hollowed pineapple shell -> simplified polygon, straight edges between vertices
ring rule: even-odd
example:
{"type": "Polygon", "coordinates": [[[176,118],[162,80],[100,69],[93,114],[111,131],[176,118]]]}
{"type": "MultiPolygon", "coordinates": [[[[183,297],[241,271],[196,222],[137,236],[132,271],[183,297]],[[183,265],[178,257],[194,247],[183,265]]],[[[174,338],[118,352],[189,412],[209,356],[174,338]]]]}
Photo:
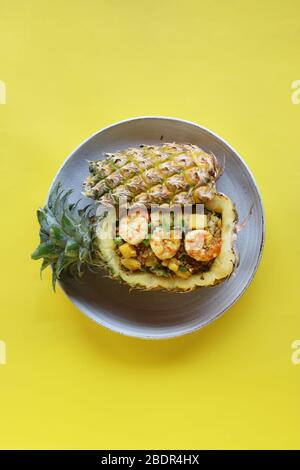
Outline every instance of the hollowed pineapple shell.
{"type": "Polygon", "coordinates": [[[110,211],[99,223],[96,232],[98,236],[98,245],[100,254],[105,266],[109,271],[112,277],[119,279],[134,288],[139,288],[147,290],[163,289],[168,291],[187,292],[202,287],[213,286],[223,281],[230,276],[233,272],[237,263],[237,257],[236,250],[234,246],[235,236],[235,227],[237,220],[237,214],[234,205],[230,199],[221,193],[217,193],[213,200],[205,202],[205,207],[210,210],[221,214],[222,218],[221,236],[222,244],[221,251],[219,255],[212,264],[209,271],[199,274],[194,274],[187,279],[183,279],[175,277],[169,278],[160,277],[152,273],[138,272],[129,272],[123,268],[120,259],[115,250],[115,244],[113,238],[113,229],[115,220],[114,216],[110,211]]]}

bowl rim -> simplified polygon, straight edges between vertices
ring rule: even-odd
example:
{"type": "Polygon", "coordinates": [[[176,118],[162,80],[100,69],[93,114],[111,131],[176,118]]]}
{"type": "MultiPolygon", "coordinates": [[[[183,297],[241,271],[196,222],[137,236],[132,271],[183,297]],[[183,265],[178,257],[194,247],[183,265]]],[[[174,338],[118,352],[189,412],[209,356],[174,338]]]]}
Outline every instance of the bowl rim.
{"type": "Polygon", "coordinates": [[[261,195],[254,177],[251,171],[245,161],[237,151],[227,141],[211,130],[195,122],[174,117],[164,116],[146,116],[139,116],[121,120],[100,129],[95,132],[78,145],[68,156],[63,162],[54,176],[46,198],[46,203],[48,202],[49,196],[56,183],[57,178],[63,168],[79,149],[99,134],[118,126],[124,124],[142,120],[160,120],[173,121],[194,126],[220,141],[225,146],[229,148],[242,163],[247,170],[251,179],[257,195],[261,210],[262,232],[262,238],[259,250],[257,261],[245,286],[232,302],[222,310],[214,317],[205,321],[199,325],[195,325],[187,328],[183,331],[176,332],[160,333],[158,327],[158,334],[148,334],[125,330],[120,327],[111,324],[91,313],[89,309],[73,298],[68,295],[61,281],[58,281],[59,286],[68,298],[80,311],[97,324],[103,326],[112,331],[125,336],[141,339],[153,339],[157,340],[164,339],[171,339],[195,332],[207,326],[215,321],[228,310],[238,301],[248,288],[254,277],[260,264],[265,243],[266,229],[265,212],[261,195]]]}

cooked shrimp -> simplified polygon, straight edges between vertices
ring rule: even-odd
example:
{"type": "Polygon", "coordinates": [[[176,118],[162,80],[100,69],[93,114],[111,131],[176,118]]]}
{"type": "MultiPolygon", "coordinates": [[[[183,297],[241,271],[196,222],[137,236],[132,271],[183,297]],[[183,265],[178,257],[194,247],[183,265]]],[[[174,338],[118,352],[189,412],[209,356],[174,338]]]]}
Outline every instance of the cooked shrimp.
{"type": "Polygon", "coordinates": [[[171,259],[175,255],[179,248],[181,243],[180,232],[170,231],[165,230],[161,227],[157,227],[154,231],[150,240],[150,245],[152,250],[158,259],[159,258],[160,260],[171,259]]]}
{"type": "Polygon", "coordinates": [[[147,238],[148,234],[148,221],[146,217],[140,214],[139,215],[133,214],[135,215],[130,215],[122,217],[119,224],[119,236],[131,245],[137,245],[147,238]]]}
{"type": "Polygon", "coordinates": [[[187,233],[185,237],[185,249],[188,255],[198,261],[206,262],[210,261],[218,256],[220,252],[221,248],[221,240],[218,240],[212,236],[212,234],[207,230],[200,229],[198,230],[193,230],[187,233]]]}

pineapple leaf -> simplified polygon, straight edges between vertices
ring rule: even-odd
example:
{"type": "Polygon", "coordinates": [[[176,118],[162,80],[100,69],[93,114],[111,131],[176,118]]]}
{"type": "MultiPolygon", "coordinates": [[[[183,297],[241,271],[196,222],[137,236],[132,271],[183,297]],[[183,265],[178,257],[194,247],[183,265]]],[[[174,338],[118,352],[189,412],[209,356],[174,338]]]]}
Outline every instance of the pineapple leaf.
{"type": "Polygon", "coordinates": [[[55,204],[56,199],[59,197],[59,190],[61,189],[61,185],[59,182],[56,187],[52,190],[49,196],[48,205],[48,209],[52,212],[55,204]]]}
{"type": "Polygon", "coordinates": [[[68,270],[72,274],[82,275],[85,267],[94,266],[93,253],[93,225],[91,217],[91,207],[87,206],[82,209],[78,209],[78,205],[80,201],[70,204],[69,199],[72,191],[64,191],[59,183],[50,193],[46,206],[42,209],[38,209],[37,214],[38,221],[40,225],[40,244],[32,254],[32,259],[37,260],[43,258],[43,262],[41,268],[41,274],[44,269],[51,265],[52,267],[52,279],[53,289],[55,290],[56,281],[60,279],[62,273],[68,270]]]}
{"type": "Polygon", "coordinates": [[[65,251],[64,251],[66,256],[72,256],[76,255],[77,251],[79,247],[79,244],[74,241],[75,240],[69,239],[66,244],[65,247],[65,251]]]}
{"type": "Polygon", "coordinates": [[[56,248],[51,241],[45,241],[47,242],[42,242],[31,255],[32,259],[37,260],[44,257],[44,258],[55,253],[56,248]]]}
{"type": "Polygon", "coordinates": [[[88,211],[91,209],[90,205],[88,205],[82,209],[78,210],[79,215],[82,217],[86,215],[88,215],[88,211]]]}
{"type": "Polygon", "coordinates": [[[47,220],[47,215],[44,210],[39,208],[37,211],[37,217],[42,230],[43,230],[46,232],[49,230],[48,219],[47,220]]]}
{"type": "Polygon", "coordinates": [[[84,247],[80,247],[79,250],[79,259],[81,262],[85,262],[88,259],[89,255],[89,251],[88,249],[84,247]]]}
{"type": "Polygon", "coordinates": [[[64,253],[61,253],[58,258],[55,265],[55,274],[57,279],[61,278],[60,277],[61,272],[73,262],[67,259],[64,255],[64,253]]]}
{"type": "Polygon", "coordinates": [[[72,190],[68,190],[64,195],[62,190],[59,194],[60,197],[58,197],[54,205],[54,207],[53,211],[57,220],[60,222],[65,211],[66,203],[68,199],[72,192],[72,190]]]}
{"type": "Polygon", "coordinates": [[[50,227],[49,234],[50,239],[53,244],[60,247],[64,247],[67,241],[67,237],[65,235],[63,231],[60,226],[54,225],[50,227]]]}
{"type": "Polygon", "coordinates": [[[66,212],[62,215],[61,221],[62,227],[64,231],[70,235],[74,235],[76,231],[76,226],[74,222],[69,216],[66,212]]]}
{"type": "Polygon", "coordinates": [[[49,237],[48,238],[48,234],[42,230],[40,230],[40,238],[41,242],[47,242],[49,237]]]}
{"type": "Polygon", "coordinates": [[[51,266],[51,260],[44,259],[41,266],[40,271],[40,277],[42,280],[42,274],[45,268],[46,269],[50,264],[51,266]]]}

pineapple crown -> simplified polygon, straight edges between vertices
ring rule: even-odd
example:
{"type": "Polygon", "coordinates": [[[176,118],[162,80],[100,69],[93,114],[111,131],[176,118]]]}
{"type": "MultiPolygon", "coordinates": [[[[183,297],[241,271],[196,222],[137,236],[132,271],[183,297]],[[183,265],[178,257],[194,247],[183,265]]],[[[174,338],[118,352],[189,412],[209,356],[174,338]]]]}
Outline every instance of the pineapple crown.
{"type": "Polygon", "coordinates": [[[91,213],[91,206],[89,205],[82,209],[77,208],[80,200],[73,204],[68,201],[73,190],[66,191],[62,190],[59,183],[51,192],[46,205],[43,209],[39,208],[37,211],[37,216],[40,227],[40,243],[31,256],[33,260],[43,259],[41,267],[41,274],[44,269],[50,265],[52,266],[52,282],[54,291],[56,282],[60,277],[62,272],[67,270],[73,275],[82,276],[85,268],[95,266],[97,262],[93,258],[93,225],[91,213]]]}

